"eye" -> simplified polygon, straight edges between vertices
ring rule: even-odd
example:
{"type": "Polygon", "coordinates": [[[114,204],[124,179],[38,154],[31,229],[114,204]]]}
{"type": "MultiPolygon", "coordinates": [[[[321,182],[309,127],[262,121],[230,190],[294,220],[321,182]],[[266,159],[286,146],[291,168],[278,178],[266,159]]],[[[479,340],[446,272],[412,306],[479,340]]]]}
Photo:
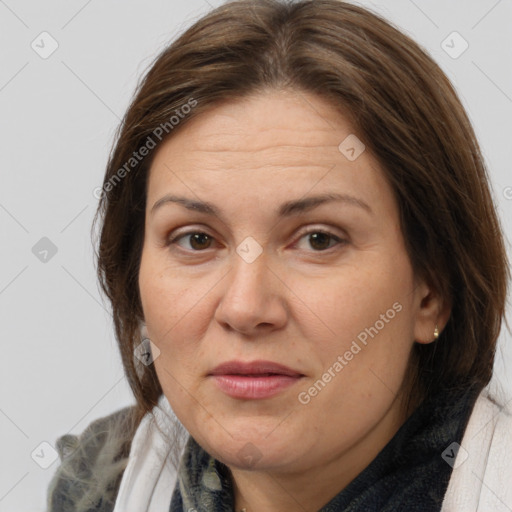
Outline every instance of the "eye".
{"type": "MultiPolygon", "coordinates": [[[[177,245],[183,249],[192,252],[200,252],[205,250],[211,248],[215,238],[204,232],[200,231],[190,231],[176,235],[167,242],[166,246],[177,245]],[[178,242],[182,240],[187,240],[189,245],[187,247],[178,242]]],[[[323,252],[337,245],[346,245],[347,241],[327,231],[313,228],[301,235],[299,241],[308,237],[310,246],[314,249],[314,252],[323,252]]]]}
{"type": "Polygon", "coordinates": [[[206,233],[199,231],[190,231],[185,233],[182,233],[173,238],[168,241],[167,245],[173,245],[175,244],[187,250],[191,250],[197,252],[210,248],[212,241],[215,239],[206,233]],[[180,244],[176,243],[182,239],[188,239],[189,243],[189,247],[184,247],[180,244]]]}
{"type": "Polygon", "coordinates": [[[299,240],[301,240],[304,238],[309,237],[308,241],[311,247],[313,247],[315,252],[321,252],[331,248],[336,245],[342,244],[343,245],[347,243],[347,241],[329,232],[317,229],[312,229],[302,234],[299,240]],[[334,245],[330,243],[334,241],[334,245]]]}

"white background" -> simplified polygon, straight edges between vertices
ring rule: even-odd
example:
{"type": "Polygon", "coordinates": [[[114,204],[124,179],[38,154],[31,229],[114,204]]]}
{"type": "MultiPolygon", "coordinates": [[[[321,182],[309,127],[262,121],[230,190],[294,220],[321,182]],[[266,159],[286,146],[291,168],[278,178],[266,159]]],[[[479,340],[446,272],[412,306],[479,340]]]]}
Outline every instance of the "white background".
{"type": "MultiPolygon", "coordinates": [[[[95,274],[90,228],[97,201],[92,191],[101,184],[114,131],[126,108],[138,78],[161,49],[203,14],[223,2],[219,0],[153,0],[70,0],[66,2],[26,0],[0,0],[0,121],[1,159],[0,216],[2,244],[0,274],[0,306],[2,343],[0,399],[0,511],[44,511],[47,485],[59,462],[42,469],[30,456],[37,447],[41,462],[52,453],[42,442],[54,445],[56,438],[66,433],[80,433],[93,420],[134,402],[124,376],[108,311],[99,294],[95,274]],[[41,58],[30,45],[45,30],[58,42],[58,49],[47,59],[41,58]],[[50,238],[58,252],[44,264],[32,253],[32,248],[42,237],[50,238]]],[[[427,49],[453,82],[473,122],[491,173],[493,190],[508,239],[512,231],[512,151],[512,2],[508,0],[414,0],[359,2],[385,15],[427,49]],[[469,48],[455,60],[441,48],[441,42],[455,30],[469,43],[469,48]]],[[[498,380],[512,398],[512,354],[510,334],[502,330],[496,367],[498,380]]]]}

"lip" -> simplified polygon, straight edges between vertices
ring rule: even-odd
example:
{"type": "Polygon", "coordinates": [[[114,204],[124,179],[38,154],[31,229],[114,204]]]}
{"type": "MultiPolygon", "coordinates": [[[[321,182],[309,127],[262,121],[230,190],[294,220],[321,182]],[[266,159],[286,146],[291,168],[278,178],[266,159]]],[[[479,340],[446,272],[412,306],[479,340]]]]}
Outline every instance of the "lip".
{"type": "Polygon", "coordinates": [[[218,365],[209,375],[255,375],[268,374],[268,373],[293,377],[297,377],[302,375],[301,373],[281,364],[270,361],[258,360],[247,362],[232,360],[218,365]]]}
{"type": "Polygon", "coordinates": [[[304,375],[284,365],[270,361],[259,360],[250,362],[234,361],[230,361],[223,363],[215,368],[208,376],[212,377],[219,388],[225,393],[233,398],[246,399],[260,399],[269,398],[279,393],[299,381],[304,375]]]}

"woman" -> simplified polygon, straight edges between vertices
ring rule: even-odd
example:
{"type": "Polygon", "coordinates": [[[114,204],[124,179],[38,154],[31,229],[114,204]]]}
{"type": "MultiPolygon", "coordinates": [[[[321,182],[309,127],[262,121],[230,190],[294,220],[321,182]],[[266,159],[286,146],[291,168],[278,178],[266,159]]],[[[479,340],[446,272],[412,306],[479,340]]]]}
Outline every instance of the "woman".
{"type": "Polygon", "coordinates": [[[289,511],[424,511],[511,510],[512,469],[509,463],[511,416],[487,396],[496,343],[504,314],[509,274],[503,239],[490,192],[487,173],[472,127],[448,79],[419,46],[375,14],[338,0],[285,2],[239,0],[223,5],[197,22],[155,60],[139,87],[123,121],[105,175],[98,215],[102,222],[98,256],[99,280],[113,307],[116,335],[136,404],[95,422],[80,436],[64,436],[57,441],[62,461],[48,492],[49,510],[289,511]]]}

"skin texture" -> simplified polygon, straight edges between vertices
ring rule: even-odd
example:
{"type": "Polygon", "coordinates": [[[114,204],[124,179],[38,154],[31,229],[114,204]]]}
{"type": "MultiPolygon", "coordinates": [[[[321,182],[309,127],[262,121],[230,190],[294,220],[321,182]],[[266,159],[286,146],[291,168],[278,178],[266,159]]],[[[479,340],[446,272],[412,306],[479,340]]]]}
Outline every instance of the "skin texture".
{"type": "Polygon", "coordinates": [[[154,364],[160,383],[177,416],[200,445],[232,470],[237,510],[246,506],[248,511],[319,510],[365,468],[404,423],[397,401],[413,342],[431,343],[436,322],[441,332],[450,314],[427,284],[415,279],[404,245],[395,199],[381,169],[368,150],[350,162],[337,147],[354,130],[346,119],[321,98],[304,92],[271,90],[220,105],[194,118],[160,146],[150,169],[144,245],[138,279],[148,335],[161,351],[154,364]],[[208,374],[217,364],[234,359],[245,361],[261,359],[279,362],[303,374],[301,380],[271,398],[260,400],[235,399],[223,393],[208,374]],[[330,192],[351,195],[370,206],[371,212],[350,202],[329,202],[302,214],[279,219],[275,212],[283,202],[330,192]],[[151,212],[154,203],[168,193],[215,204],[221,211],[221,217],[192,210],[170,202],[151,212]],[[253,237],[264,251],[250,264],[235,251],[247,237],[253,237]],[[362,331],[376,325],[378,331],[349,361],[344,356],[362,331]],[[306,404],[298,400],[330,369],[332,378],[306,404]],[[186,231],[210,235],[200,239],[182,235],[173,245],[166,242],[186,231]],[[305,230],[333,234],[315,241],[305,230]],[[332,368],[340,355],[346,363],[340,372],[332,368]],[[385,313],[395,305],[395,315],[385,313]]]}

